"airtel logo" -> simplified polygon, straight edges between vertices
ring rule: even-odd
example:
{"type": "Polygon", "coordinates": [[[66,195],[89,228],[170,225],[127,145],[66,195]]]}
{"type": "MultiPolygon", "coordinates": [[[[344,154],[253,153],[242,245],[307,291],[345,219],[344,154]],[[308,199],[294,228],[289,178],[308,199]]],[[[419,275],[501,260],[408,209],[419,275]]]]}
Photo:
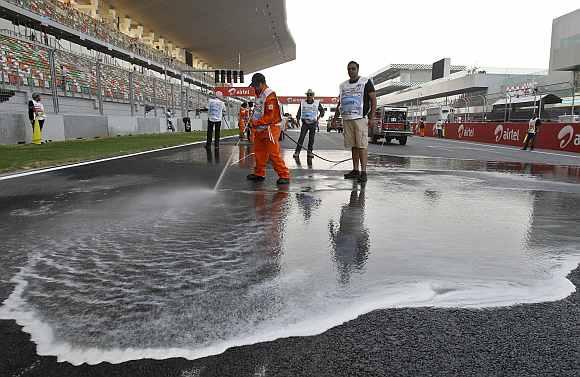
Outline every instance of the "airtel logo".
{"type": "Polygon", "coordinates": [[[472,127],[466,127],[462,124],[461,124],[458,129],[458,138],[467,137],[474,137],[475,135],[475,129],[472,127]]]}
{"type": "Polygon", "coordinates": [[[236,88],[230,88],[228,91],[230,95],[230,96],[234,96],[236,92],[236,88]]]}
{"type": "Polygon", "coordinates": [[[580,145],[580,134],[578,134],[574,135],[574,128],[570,125],[565,125],[560,131],[557,136],[558,140],[561,141],[559,145],[561,149],[565,149],[572,141],[574,139],[573,145],[578,146],[580,145]]]}
{"type": "Polygon", "coordinates": [[[504,126],[500,124],[499,124],[494,131],[495,139],[496,143],[500,143],[502,141],[518,141],[520,140],[519,135],[519,130],[515,130],[511,129],[508,126],[504,131],[504,126]]]}
{"type": "Polygon", "coordinates": [[[503,125],[499,124],[496,128],[494,132],[495,136],[495,140],[497,143],[501,140],[503,132],[503,125]]]}

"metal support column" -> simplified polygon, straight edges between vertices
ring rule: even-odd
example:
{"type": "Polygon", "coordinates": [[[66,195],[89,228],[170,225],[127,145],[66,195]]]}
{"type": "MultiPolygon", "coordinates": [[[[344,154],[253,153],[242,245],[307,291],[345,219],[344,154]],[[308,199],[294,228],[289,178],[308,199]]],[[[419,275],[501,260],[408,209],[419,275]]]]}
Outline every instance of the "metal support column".
{"type": "Polygon", "coordinates": [[[59,108],[58,93],[56,79],[55,55],[55,50],[51,49],[49,52],[49,60],[51,79],[50,86],[51,84],[51,90],[53,102],[53,107],[54,113],[59,114],[59,108]]]}
{"type": "Polygon", "coordinates": [[[186,98],[186,115],[184,116],[188,116],[189,110],[191,108],[190,105],[190,90],[189,86],[185,88],[186,98]]]}
{"type": "Polygon", "coordinates": [[[575,77],[573,77],[572,92],[572,96],[571,115],[571,122],[575,122],[575,116],[574,112],[575,106],[575,101],[576,85],[577,83],[575,77]]]}
{"type": "Polygon", "coordinates": [[[156,83],[157,81],[154,77],[153,79],[153,96],[152,100],[154,111],[154,116],[157,117],[157,96],[156,83]]]}
{"type": "Polygon", "coordinates": [[[96,64],[97,87],[97,92],[98,106],[100,115],[103,115],[104,111],[103,110],[102,86],[101,67],[101,63],[99,59],[97,59],[96,64]]]}
{"type": "Polygon", "coordinates": [[[134,74],[133,72],[129,72],[129,99],[131,110],[131,116],[135,116],[135,107],[134,88],[134,74]]]}
{"type": "Polygon", "coordinates": [[[164,86],[165,104],[165,112],[169,107],[169,95],[167,89],[167,73],[165,69],[164,70],[164,86]]]}
{"type": "Polygon", "coordinates": [[[182,118],[186,116],[185,113],[184,96],[183,98],[184,90],[184,80],[183,73],[181,73],[180,78],[180,98],[181,116],[182,118]]]}

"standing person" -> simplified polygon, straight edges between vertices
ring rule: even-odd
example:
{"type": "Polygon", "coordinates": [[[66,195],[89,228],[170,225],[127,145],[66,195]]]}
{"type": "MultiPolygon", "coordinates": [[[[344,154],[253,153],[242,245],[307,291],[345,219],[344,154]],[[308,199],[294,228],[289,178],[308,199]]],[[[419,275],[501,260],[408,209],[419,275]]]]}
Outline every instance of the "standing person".
{"type": "Polygon", "coordinates": [[[320,102],[314,99],[315,92],[311,89],[308,89],[306,93],[306,100],[302,100],[295,119],[300,119],[302,124],[301,131],[297,146],[294,154],[294,158],[299,158],[302,147],[306,135],[308,132],[309,136],[307,154],[308,159],[313,157],[313,148],[316,129],[318,128],[319,119],[324,116],[325,111],[320,102]]]}
{"type": "Polygon", "coordinates": [[[246,131],[246,127],[248,127],[249,117],[248,103],[247,102],[243,102],[240,108],[238,119],[239,134],[240,140],[244,140],[244,135],[246,131]]]}
{"type": "Polygon", "coordinates": [[[523,150],[527,150],[528,145],[530,146],[530,150],[533,151],[534,147],[535,139],[539,130],[540,124],[541,126],[541,121],[539,117],[538,117],[534,114],[531,119],[530,119],[526,138],[525,139],[525,143],[522,149],[523,150]]]}
{"type": "Polygon", "coordinates": [[[247,179],[253,181],[262,181],[265,179],[267,162],[271,161],[274,169],[279,177],[276,184],[281,185],[289,184],[290,180],[290,176],[289,171],[282,158],[280,148],[279,137],[281,132],[280,123],[282,119],[280,110],[280,106],[275,92],[267,86],[265,77],[262,73],[257,73],[252,76],[252,80],[250,86],[254,88],[257,96],[254,113],[251,122],[252,130],[254,134],[254,142],[255,164],[254,173],[247,176],[247,179]]]}
{"type": "Polygon", "coordinates": [[[33,143],[40,144],[42,138],[41,134],[38,136],[38,140],[35,139],[34,131],[34,127],[35,121],[38,121],[40,134],[42,131],[45,122],[46,116],[44,106],[41,100],[40,93],[33,93],[32,98],[28,104],[28,109],[29,117],[33,131],[33,143]]]}
{"type": "Polygon", "coordinates": [[[373,126],[377,103],[375,89],[371,80],[367,78],[359,76],[359,63],[352,61],[348,63],[347,68],[349,79],[340,85],[339,101],[335,115],[332,122],[335,129],[336,127],[336,120],[341,114],[343,121],[343,129],[345,148],[351,148],[353,163],[353,170],[343,176],[346,179],[356,179],[361,183],[367,181],[367,175],[366,171],[368,158],[368,128],[373,126]],[[368,115],[368,120],[363,119],[368,115]]]}
{"type": "Polygon", "coordinates": [[[423,120],[419,120],[419,133],[421,137],[424,137],[425,135],[425,124],[423,120]]]}
{"type": "Polygon", "coordinates": [[[215,138],[214,143],[216,149],[219,149],[220,132],[221,124],[221,120],[225,109],[225,105],[223,101],[223,94],[219,91],[215,93],[215,98],[211,98],[208,102],[208,121],[207,136],[205,148],[208,149],[211,149],[212,137],[215,128],[215,138]]]}
{"type": "Polygon", "coordinates": [[[437,135],[438,138],[443,138],[443,122],[440,118],[436,123],[436,127],[437,135]]]}
{"type": "Polygon", "coordinates": [[[171,132],[175,132],[175,127],[173,126],[172,117],[173,115],[171,109],[167,108],[166,113],[166,117],[167,129],[171,131],[171,132]]]}

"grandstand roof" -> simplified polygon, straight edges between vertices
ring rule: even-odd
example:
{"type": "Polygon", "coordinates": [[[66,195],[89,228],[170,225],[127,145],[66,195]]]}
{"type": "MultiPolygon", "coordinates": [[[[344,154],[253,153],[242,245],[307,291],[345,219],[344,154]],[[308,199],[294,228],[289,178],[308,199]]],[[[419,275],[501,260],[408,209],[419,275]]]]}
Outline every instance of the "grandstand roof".
{"type": "Polygon", "coordinates": [[[251,0],[239,1],[223,0],[201,1],[175,0],[170,2],[163,0],[135,1],[131,0],[109,0],[110,4],[119,12],[130,17],[133,21],[157,32],[157,35],[172,41],[179,46],[190,50],[212,67],[238,68],[238,52],[241,56],[241,68],[249,73],[293,60],[295,59],[296,49],[294,41],[287,27],[286,17],[285,0],[251,0]]]}
{"type": "MultiPolygon", "coordinates": [[[[377,83],[397,77],[401,71],[407,70],[408,71],[428,71],[432,70],[432,64],[390,64],[375,72],[371,76],[376,84],[377,83]]],[[[450,68],[452,73],[455,72],[461,71],[466,69],[466,66],[452,65],[450,68]]]]}

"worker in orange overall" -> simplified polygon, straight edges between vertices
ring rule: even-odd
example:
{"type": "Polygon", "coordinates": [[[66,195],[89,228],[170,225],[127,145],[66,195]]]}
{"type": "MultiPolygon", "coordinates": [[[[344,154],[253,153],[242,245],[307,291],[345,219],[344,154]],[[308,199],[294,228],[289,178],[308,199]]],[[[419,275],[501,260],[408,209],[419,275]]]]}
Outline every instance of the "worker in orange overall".
{"type": "Polygon", "coordinates": [[[239,134],[240,140],[243,140],[246,129],[249,125],[249,113],[248,106],[247,102],[243,102],[240,108],[238,120],[239,134]]]}
{"type": "Polygon", "coordinates": [[[267,86],[265,77],[262,73],[257,73],[252,76],[252,81],[250,85],[255,89],[257,99],[254,108],[254,113],[251,120],[252,131],[254,134],[254,142],[255,164],[254,173],[247,176],[247,179],[253,181],[262,181],[265,179],[267,162],[271,161],[274,169],[280,178],[276,181],[278,185],[284,185],[289,184],[290,180],[289,170],[286,166],[282,157],[279,141],[281,130],[281,118],[280,106],[274,91],[267,86]]]}

